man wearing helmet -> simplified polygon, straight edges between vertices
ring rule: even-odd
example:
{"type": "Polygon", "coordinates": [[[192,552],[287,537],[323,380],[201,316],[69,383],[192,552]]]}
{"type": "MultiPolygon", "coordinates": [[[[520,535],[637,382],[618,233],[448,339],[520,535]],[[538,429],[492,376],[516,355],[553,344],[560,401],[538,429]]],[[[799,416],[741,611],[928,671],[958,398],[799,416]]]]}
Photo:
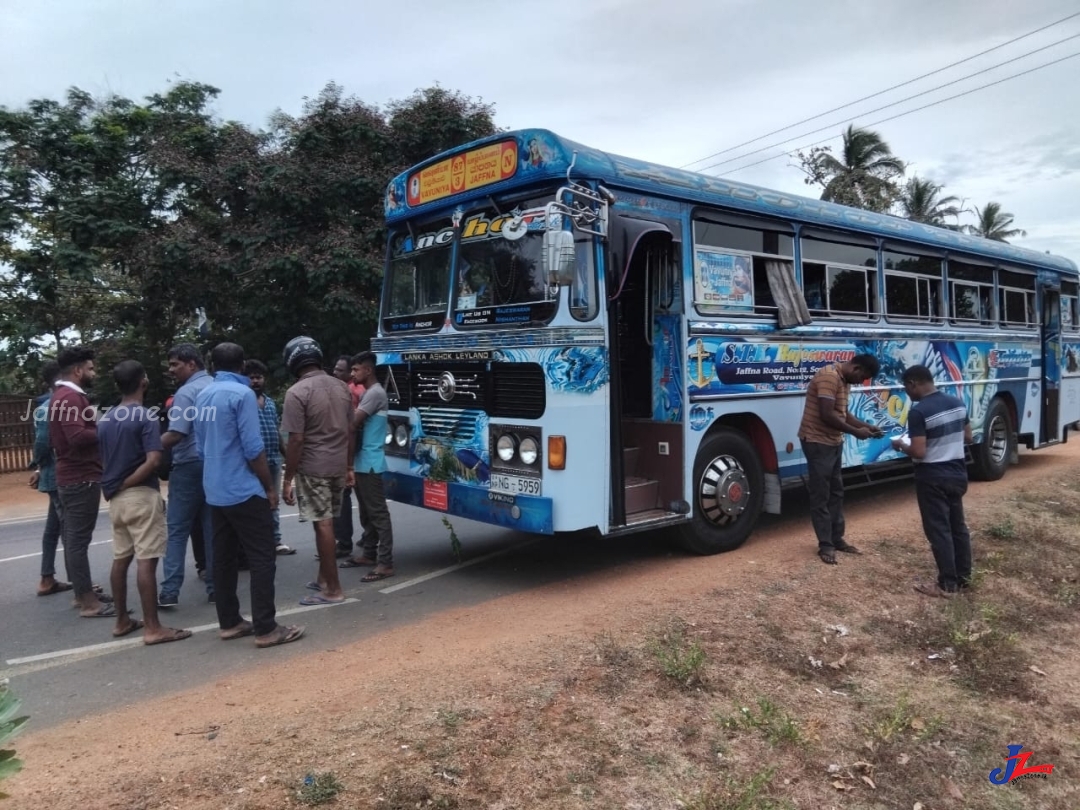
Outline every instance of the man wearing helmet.
{"type": "Polygon", "coordinates": [[[298,381],[286,392],[281,429],[288,433],[282,495],[287,504],[299,503],[299,520],[313,522],[319,561],[318,577],[307,586],[316,592],[301,600],[302,606],[344,602],[336,565],[333,521],[341,513],[343,492],[351,484],[349,444],[352,398],[347,384],[322,369],[323,354],[318,343],[311,338],[302,336],[289,341],[283,352],[284,363],[298,381]]]}

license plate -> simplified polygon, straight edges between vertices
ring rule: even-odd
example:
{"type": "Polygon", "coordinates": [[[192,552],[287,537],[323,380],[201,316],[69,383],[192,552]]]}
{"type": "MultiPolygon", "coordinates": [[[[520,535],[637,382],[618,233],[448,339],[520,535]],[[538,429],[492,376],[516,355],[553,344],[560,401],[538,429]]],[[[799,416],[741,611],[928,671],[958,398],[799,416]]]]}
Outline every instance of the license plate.
{"type": "Polygon", "coordinates": [[[529,478],[500,474],[490,474],[490,491],[513,495],[522,495],[539,496],[541,492],[541,480],[536,478],[529,478]]]}

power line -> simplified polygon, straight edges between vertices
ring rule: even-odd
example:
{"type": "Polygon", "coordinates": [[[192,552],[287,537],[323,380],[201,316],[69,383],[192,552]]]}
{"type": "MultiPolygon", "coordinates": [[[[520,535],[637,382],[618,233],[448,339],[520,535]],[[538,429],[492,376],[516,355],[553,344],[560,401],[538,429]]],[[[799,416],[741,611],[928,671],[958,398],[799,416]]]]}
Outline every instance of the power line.
{"type": "MultiPolygon", "coordinates": [[[[862,116],[869,115],[898,105],[967,80],[1025,58],[1073,39],[1080,38],[1080,32],[1058,41],[976,72],[904,98],[858,114],[862,116]]],[[[756,154],[780,147],[789,142],[822,132],[852,121],[854,118],[845,118],[807,132],[774,143],[768,146],[759,148],[735,157],[715,162],[700,169],[701,172],[744,159],[756,154]]]]}
{"type": "MultiPolygon", "coordinates": [[[[1005,82],[1080,56],[1080,52],[1076,52],[1044,64],[965,91],[879,120],[865,125],[865,127],[876,126],[938,105],[1005,82]]],[[[730,170],[731,173],[744,170],[778,158],[789,153],[784,152],[779,155],[774,155],[752,163],[730,170]]],[[[796,151],[809,148],[835,139],[838,135],[835,135],[798,147],[796,151]]]]}
{"type": "Polygon", "coordinates": [[[924,79],[997,50],[1080,16],[1080,11],[1065,17],[1007,41],[955,62],[848,103],[834,108],[773,131],[691,162],[679,168],[686,168],[751,144],[776,134],[793,128],[846,108],[924,79]]]}

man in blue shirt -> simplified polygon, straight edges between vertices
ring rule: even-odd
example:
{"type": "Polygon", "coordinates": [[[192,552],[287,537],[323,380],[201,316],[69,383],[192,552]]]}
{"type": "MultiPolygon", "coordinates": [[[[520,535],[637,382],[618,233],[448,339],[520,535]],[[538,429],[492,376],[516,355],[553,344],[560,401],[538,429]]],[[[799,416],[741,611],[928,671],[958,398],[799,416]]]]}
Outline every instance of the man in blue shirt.
{"type": "Polygon", "coordinates": [[[189,343],[180,343],[168,352],[168,371],[180,385],[168,410],[169,428],[161,438],[164,447],[171,450],[172,466],[169,476],[167,519],[168,540],[158,601],[159,607],[176,607],[179,602],[179,595],[184,579],[188,538],[199,521],[202,525],[206,560],[206,587],[209,600],[214,601],[214,588],[212,576],[213,560],[209,512],[206,508],[202,482],[203,466],[195,445],[193,427],[197,414],[195,403],[198,394],[213,382],[213,378],[205,371],[202,356],[197,347],[189,343]]]}
{"type": "Polygon", "coordinates": [[[56,360],[50,360],[43,365],[41,374],[48,390],[35,400],[33,414],[35,434],[30,485],[49,497],[49,506],[42,538],[42,559],[40,573],[41,578],[37,591],[40,597],[71,590],[73,586],[69,583],[55,580],[55,558],[61,531],[60,504],[56,481],[55,463],[48,433],[48,404],[59,377],[60,369],[56,360]]]}
{"type": "Polygon", "coordinates": [[[110,575],[116,613],[115,637],[122,637],[142,629],[144,645],[153,645],[186,639],[192,635],[191,631],[162,627],[158,620],[156,585],[156,562],[166,551],[166,530],[164,508],[159,489],[157,471],[162,455],[160,424],[142,405],[149,380],[143,366],[135,360],[124,360],[114,368],[113,377],[122,396],[121,404],[107,411],[98,421],[97,430],[102,462],[102,493],[109,504],[109,513],[112,526],[114,558],[110,575]],[[137,561],[137,585],[143,612],[143,621],[129,617],[126,604],[128,572],[133,558],[137,561]]]}
{"type": "Polygon", "coordinates": [[[256,397],[245,375],[243,349],[235,343],[221,343],[212,350],[211,360],[216,373],[215,381],[201,392],[195,402],[199,416],[193,428],[198,452],[203,461],[203,485],[211,516],[212,544],[215,551],[214,584],[221,639],[229,640],[254,634],[256,647],[269,647],[297,640],[304,632],[304,626],[282,626],[276,623],[275,592],[276,557],[271,512],[278,505],[278,494],[270,473],[260,429],[256,397]],[[239,553],[242,547],[247,557],[250,575],[251,622],[241,616],[237,594],[239,553]]]}
{"type": "MultiPolygon", "coordinates": [[[[280,490],[284,453],[276,404],[273,399],[265,394],[265,380],[268,369],[264,363],[256,359],[250,359],[245,362],[244,374],[248,377],[252,389],[255,393],[259,412],[260,428],[267,457],[267,462],[276,492],[280,490]]],[[[275,508],[272,513],[276,551],[280,555],[296,554],[295,550],[283,543],[281,534],[279,509],[275,508]]]]}
{"type": "Polygon", "coordinates": [[[357,354],[352,360],[353,380],[366,388],[355,412],[350,437],[350,455],[354,455],[354,472],[355,488],[366,529],[361,540],[361,557],[344,560],[340,567],[355,567],[374,564],[373,568],[360,582],[374,582],[394,575],[392,551],[393,543],[392,526],[384,489],[383,474],[386,470],[385,450],[388,416],[388,398],[375,373],[376,358],[371,351],[357,354]],[[356,432],[362,428],[361,447],[355,448],[356,432]]]}
{"type": "Polygon", "coordinates": [[[917,583],[914,589],[927,595],[948,598],[970,585],[972,562],[970,535],[965,522],[962,499],[968,488],[965,445],[972,442],[972,433],[965,402],[937,390],[931,372],[926,366],[916,365],[905,370],[901,378],[907,394],[915,404],[908,415],[908,441],[898,437],[892,440],[893,447],[911,457],[915,464],[916,493],[925,534],[930,544],[938,569],[937,583],[917,583]]]}

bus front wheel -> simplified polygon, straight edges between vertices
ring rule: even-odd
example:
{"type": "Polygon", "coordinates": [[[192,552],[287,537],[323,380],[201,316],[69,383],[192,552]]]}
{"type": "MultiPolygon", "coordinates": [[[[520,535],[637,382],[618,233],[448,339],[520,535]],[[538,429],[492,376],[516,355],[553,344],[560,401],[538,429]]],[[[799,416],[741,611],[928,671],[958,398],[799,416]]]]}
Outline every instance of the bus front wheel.
{"type": "Polygon", "coordinates": [[[733,550],[745,541],[755,526],[763,505],[764,487],[763,467],[755,447],[744,434],[731,430],[722,430],[706,439],[698,450],[694,464],[692,520],[681,528],[681,545],[690,552],[705,555],[733,550]]]}
{"type": "Polygon", "coordinates": [[[974,478],[987,481],[998,480],[1003,476],[1016,448],[1016,438],[1009,409],[1005,402],[999,398],[995,398],[991,403],[985,415],[983,425],[983,441],[971,447],[973,461],[972,472],[974,478]]]}

